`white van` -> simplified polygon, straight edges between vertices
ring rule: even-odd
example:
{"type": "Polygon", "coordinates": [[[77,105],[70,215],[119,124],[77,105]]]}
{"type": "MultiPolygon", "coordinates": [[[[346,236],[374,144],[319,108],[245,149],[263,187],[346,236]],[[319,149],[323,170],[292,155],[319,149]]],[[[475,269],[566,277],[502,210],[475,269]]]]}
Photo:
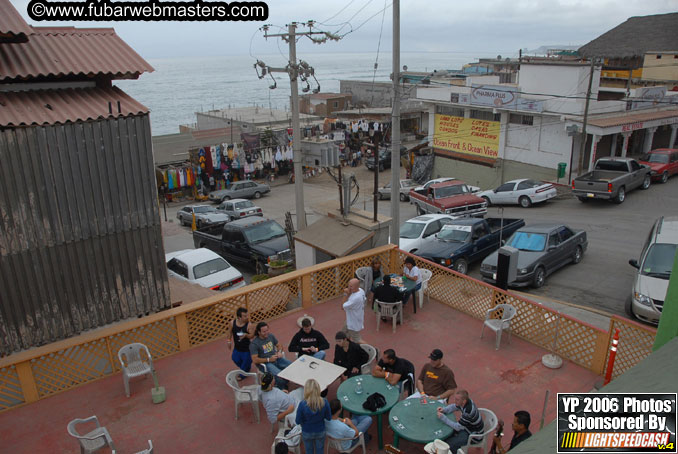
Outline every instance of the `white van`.
{"type": "Polygon", "coordinates": [[[638,269],[631,294],[626,302],[626,312],[646,322],[658,324],[666,295],[669,281],[675,258],[678,241],[678,217],[661,217],[654,224],[644,245],[638,261],[634,259],[629,260],[629,264],[638,269]]]}

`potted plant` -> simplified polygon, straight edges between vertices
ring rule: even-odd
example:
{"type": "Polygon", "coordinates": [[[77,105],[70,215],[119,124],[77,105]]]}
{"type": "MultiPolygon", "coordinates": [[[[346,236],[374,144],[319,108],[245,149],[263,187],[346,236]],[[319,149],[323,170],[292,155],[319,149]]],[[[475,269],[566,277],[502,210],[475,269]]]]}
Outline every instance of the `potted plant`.
{"type": "Polygon", "coordinates": [[[269,263],[269,268],[268,273],[270,277],[277,276],[283,274],[288,267],[289,267],[289,263],[285,260],[274,260],[269,263]]]}

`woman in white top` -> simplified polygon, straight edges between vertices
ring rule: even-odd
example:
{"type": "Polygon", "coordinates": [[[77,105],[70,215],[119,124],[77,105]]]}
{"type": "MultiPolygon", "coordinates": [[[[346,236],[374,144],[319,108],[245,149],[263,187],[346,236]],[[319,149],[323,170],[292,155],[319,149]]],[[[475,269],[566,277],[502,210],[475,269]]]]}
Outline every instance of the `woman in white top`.
{"type": "MultiPolygon", "coordinates": [[[[403,272],[404,276],[413,281],[416,282],[416,286],[410,291],[406,293],[403,299],[403,305],[406,305],[410,298],[410,296],[414,296],[421,287],[421,274],[419,269],[416,265],[414,259],[411,257],[407,257],[405,260],[403,272]]],[[[414,311],[416,314],[416,300],[413,300],[414,307],[414,311]]]]}

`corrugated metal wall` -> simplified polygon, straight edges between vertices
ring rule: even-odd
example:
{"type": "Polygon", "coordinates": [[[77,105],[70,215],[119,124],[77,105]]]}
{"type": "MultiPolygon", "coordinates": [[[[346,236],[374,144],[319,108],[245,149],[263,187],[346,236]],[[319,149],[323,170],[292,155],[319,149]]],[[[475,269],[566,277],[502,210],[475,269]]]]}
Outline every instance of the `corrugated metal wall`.
{"type": "Polygon", "coordinates": [[[163,250],[152,154],[149,117],[143,115],[121,118],[50,126],[0,129],[0,355],[62,339],[112,322],[169,307],[169,289],[163,250]]]}

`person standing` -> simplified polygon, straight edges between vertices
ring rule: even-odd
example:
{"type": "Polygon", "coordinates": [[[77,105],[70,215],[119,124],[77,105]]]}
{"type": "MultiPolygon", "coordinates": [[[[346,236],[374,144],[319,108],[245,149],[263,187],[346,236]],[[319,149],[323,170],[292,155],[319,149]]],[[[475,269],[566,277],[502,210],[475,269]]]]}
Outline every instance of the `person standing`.
{"type": "Polygon", "coordinates": [[[364,329],[364,316],[365,292],[360,287],[358,278],[352,278],[348,284],[348,288],[343,291],[348,295],[347,301],[343,303],[342,307],[346,314],[346,323],[344,329],[350,339],[355,342],[362,343],[360,332],[364,329]]]}
{"type": "MultiPolygon", "coordinates": [[[[269,372],[276,376],[285,368],[292,363],[284,357],[284,351],[282,345],[273,334],[269,333],[269,325],[265,322],[259,322],[256,327],[254,332],[255,336],[250,343],[250,353],[252,358],[252,362],[264,372],[269,372]]],[[[288,382],[282,378],[278,378],[275,385],[282,389],[286,389],[288,382]]]]}
{"type": "Polygon", "coordinates": [[[341,383],[348,378],[361,374],[361,366],[367,362],[369,357],[367,352],[357,344],[348,339],[346,332],[338,331],[335,336],[336,343],[333,363],[347,369],[340,377],[341,383]]]}
{"type": "Polygon", "coordinates": [[[302,431],[302,438],[305,448],[306,454],[324,454],[325,430],[325,421],[331,419],[331,413],[329,404],[326,399],[322,398],[320,387],[317,381],[313,379],[310,379],[305,382],[304,389],[304,399],[298,406],[295,420],[297,424],[301,425],[302,431]]]}
{"type": "MultiPolygon", "coordinates": [[[[249,372],[251,368],[252,360],[249,348],[251,339],[254,339],[254,325],[249,325],[249,318],[247,308],[241,307],[236,310],[236,317],[233,321],[232,327],[227,342],[229,350],[232,350],[231,358],[236,365],[244,372],[249,372]]],[[[242,380],[242,376],[238,376],[238,380],[242,380]]]]}
{"type": "Polygon", "coordinates": [[[301,320],[301,329],[296,333],[292,339],[288,349],[291,352],[296,352],[300,355],[309,355],[322,360],[325,358],[326,354],[325,350],[329,348],[329,344],[324,335],[313,328],[311,318],[305,317],[301,320]]]}
{"type": "Polygon", "coordinates": [[[443,408],[438,406],[437,411],[437,417],[444,423],[454,429],[453,433],[449,438],[445,440],[450,446],[450,452],[456,453],[460,447],[466,445],[470,434],[482,433],[484,427],[484,423],[481,415],[476,405],[470,398],[466,390],[459,390],[454,395],[454,403],[443,408]],[[444,415],[459,410],[461,414],[457,422],[452,421],[444,415]]]}

